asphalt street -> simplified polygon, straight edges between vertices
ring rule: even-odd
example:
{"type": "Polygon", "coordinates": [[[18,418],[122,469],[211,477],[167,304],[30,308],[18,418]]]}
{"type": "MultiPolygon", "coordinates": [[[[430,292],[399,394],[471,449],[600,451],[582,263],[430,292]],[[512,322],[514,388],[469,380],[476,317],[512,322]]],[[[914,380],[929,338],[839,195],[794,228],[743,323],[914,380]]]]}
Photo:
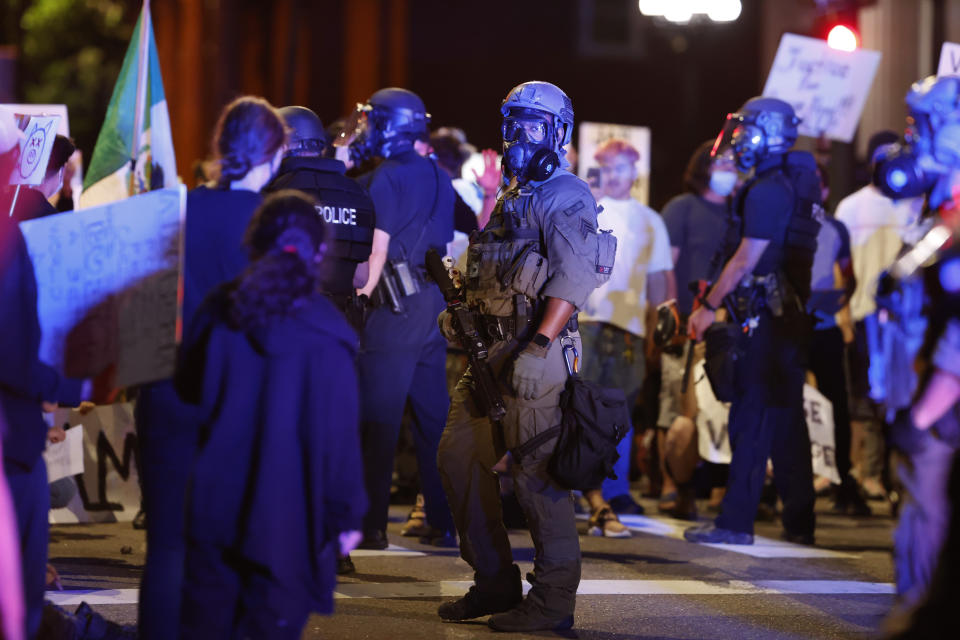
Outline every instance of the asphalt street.
{"type": "MultiPolygon", "coordinates": [[[[757,523],[758,538],[754,546],[696,545],[682,540],[683,523],[657,516],[654,501],[643,501],[650,515],[623,518],[635,533],[629,540],[582,536],[583,567],[574,630],[562,633],[514,634],[508,637],[565,637],[585,640],[811,638],[822,639],[876,637],[893,603],[893,573],[890,550],[893,521],[887,514],[862,519],[827,515],[828,501],[818,502],[817,544],[813,548],[779,542],[779,522],[757,523]]],[[[391,507],[390,549],[382,552],[354,552],[357,573],[339,581],[335,616],[311,618],[303,639],[464,639],[496,636],[482,620],[462,624],[442,623],[436,615],[437,604],[466,592],[473,575],[454,549],[436,549],[398,535],[408,507],[391,507]]],[[[61,577],[63,591],[49,593],[50,599],[71,611],[84,599],[108,619],[127,624],[136,622],[137,589],[145,554],[144,534],[127,523],[52,526],[50,556],[61,577]]],[[[532,568],[533,548],[527,531],[510,532],[515,555],[524,574],[532,568]]],[[[872,503],[876,511],[886,512],[885,506],[872,503]]]]}

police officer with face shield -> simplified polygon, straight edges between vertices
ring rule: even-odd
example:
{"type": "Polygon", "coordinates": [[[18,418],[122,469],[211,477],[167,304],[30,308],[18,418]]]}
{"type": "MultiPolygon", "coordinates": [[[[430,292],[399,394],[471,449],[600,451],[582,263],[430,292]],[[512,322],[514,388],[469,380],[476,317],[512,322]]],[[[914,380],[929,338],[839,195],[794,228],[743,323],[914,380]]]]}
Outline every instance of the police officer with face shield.
{"type": "Polygon", "coordinates": [[[357,293],[368,296],[372,305],[362,332],[359,365],[362,404],[361,429],[366,483],[370,506],[364,521],[364,538],[359,548],[382,549],[388,546],[386,530],[394,455],[404,410],[408,400],[414,417],[413,430],[421,489],[425,499],[426,526],[420,541],[441,546],[456,546],[453,522],[437,469],[437,450],[449,405],[446,377],[447,342],[437,329],[436,318],[445,305],[437,284],[427,277],[424,264],[426,252],[433,247],[442,255],[453,236],[453,206],[455,193],[449,177],[433,161],[416,153],[413,142],[425,136],[429,117],[419,96],[405,89],[389,88],[378,91],[360,109],[362,126],[350,149],[361,166],[372,158],[380,162],[373,171],[359,180],[366,184],[377,213],[369,262],[369,279],[357,293]]]}
{"type": "Polygon", "coordinates": [[[686,539],[694,542],[750,544],[768,458],[773,458],[777,488],[784,502],[783,522],[785,539],[812,545],[814,533],[814,499],[809,437],[803,411],[804,358],[811,324],[804,310],[810,291],[810,276],[822,208],[815,162],[809,153],[789,152],[797,137],[798,119],[790,105],[778,99],[762,97],[749,100],[738,113],[730,114],[714,149],[717,154],[732,148],[740,169],[755,173],[735,197],[734,210],[740,217],[740,242],[708,293],[700,298],[687,322],[692,336],[699,341],[707,334],[707,370],[718,399],[731,401],[729,431],[733,453],[726,493],[716,522],[685,530],[686,539]],[[731,316],[731,323],[712,326],[721,307],[731,316]],[[719,361],[730,365],[712,370],[720,345],[719,361]]]}
{"type": "Polygon", "coordinates": [[[323,156],[329,142],[320,119],[312,110],[301,106],[289,106],[278,110],[291,132],[278,173],[264,191],[294,189],[307,193],[315,199],[315,208],[331,234],[327,241],[328,247],[321,268],[321,282],[323,291],[342,310],[356,330],[362,326],[363,308],[364,302],[358,299],[354,288],[365,284],[366,272],[358,273],[358,266],[366,262],[370,255],[375,225],[375,216],[373,204],[365,189],[345,175],[346,167],[341,161],[323,156]]]}
{"type": "Polygon", "coordinates": [[[894,556],[899,603],[890,627],[902,631],[898,638],[949,638],[960,586],[960,369],[960,249],[960,225],[953,190],[960,179],[960,79],[953,77],[929,78],[914,84],[905,96],[909,114],[905,144],[893,146],[876,164],[874,182],[889,198],[926,197],[926,209],[933,227],[880,278],[876,304],[887,311],[887,322],[878,329],[892,334],[893,339],[883,339],[885,348],[871,350],[871,370],[884,375],[871,378],[872,393],[895,415],[891,431],[892,445],[903,454],[898,474],[905,493],[894,538],[894,556]]]}
{"type": "MultiPolygon", "coordinates": [[[[504,171],[510,181],[482,232],[474,233],[467,251],[466,300],[487,344],[490,365],[501,384],[506,415],[493,425],[475,400],[475,376],[469,368],[456,387],[439,454],[441,472],[461,540],[461,556],[473,567],[475,583],[463,598],[443,604],[437,613],[445,620],[460,621],[493,614],[488,624],[497,631],[531,631],[572,627],[576,592],[580,577],[580,548],[570,493],[557,486],[545,470],[554,442],[548,442],[510,467],[516,493],[529,523],[536,550],[530,593],[523,599],[520,576],[502,520],[498,480],[493,468],[503,469],[505,448],[514,448],[561,421],[559,399],[569,373],[563,355],[581,347],[576,315],[593,289],[610,277],[617,243],[611,234],[597,231],[597,206],[587,184],[565,170],[564,147],[572,141],[573,106],[565,92],[546,82],[526,82],[513,88],[501,105],[504,171]]],[[[453,338],[451,317],[445,311],[438,320],[446,335],[453,338]]]]}

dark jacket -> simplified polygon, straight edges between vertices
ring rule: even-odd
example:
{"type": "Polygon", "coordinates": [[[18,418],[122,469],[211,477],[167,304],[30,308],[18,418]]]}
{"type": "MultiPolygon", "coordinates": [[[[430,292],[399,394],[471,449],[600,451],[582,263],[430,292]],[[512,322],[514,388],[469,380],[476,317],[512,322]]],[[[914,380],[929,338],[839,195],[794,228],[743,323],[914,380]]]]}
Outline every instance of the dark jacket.
{"type": "Polygon", "coordinates": [[[16,187],[12,186],[6,186],[0,195],[0,202],[6,203],[2,208],[4,216],[10,213],[10,204],[16,195],[16,200],[12,217],[19,222],[44,217],[58,213],[56,209],[39,190],[31,187],[21,186],[19,194],[16,194],[16,187]]]}
{"type": "Polygon", "coordinates": [[[226,319],[228,287],[222,288],[203,304],[186,336],[175,382],[183,400],[199,403],[202,415],[201,440],[188,497],[187,534],[195,540],[215,544],[248,564],[267,570],[279,589],[288,590],[292,598],[308,597],[312,611],[331,612],[339,532],[360,528],[367,505],[360,454],[357,380],[354,362],[358,338],[332,303],[318,293],[288,316],[270,321],[267,326],[245,333],[233,328],[226,319]]]}
{"type": "Polygon", "coordinates": [[[41,334],[37,306],[37,286],[34,269],[22,234],[17,224],[4,213],[0,218],[0,406],[7,426],[3,436],[4,464],[16,464],[24,470],[32,468],[45,448],[47,427],[42,418],[41,402],[46,401],[75,405],[80,403],[81,381],[65,378],[50,366],[38,359],[41,334]]]}

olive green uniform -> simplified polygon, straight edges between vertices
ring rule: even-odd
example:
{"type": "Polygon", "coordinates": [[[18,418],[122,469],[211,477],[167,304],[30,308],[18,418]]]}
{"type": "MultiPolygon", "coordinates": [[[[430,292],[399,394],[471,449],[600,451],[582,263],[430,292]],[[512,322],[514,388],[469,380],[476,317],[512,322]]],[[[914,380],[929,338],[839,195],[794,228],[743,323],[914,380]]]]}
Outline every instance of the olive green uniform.
{"type": "MultiPolygon", "coordinates": [[[[501,423],[505,447],[512,448],[560,422],[559,398],[568,376],[559,338],[568,334],[579,351],[580,337],[570,324],[549,347],[544,375],[534,400],[518,398],[510,382],[514,359],[537,329],[547,297],[563,299],[580,309],[593,289],[610,277],[616,248],[614,236],[597,230],[597,206],[586,183],[562,169],[545,181],[513,186],[501,197],[486,228],[470,240],[465,287],[469,306],[483,317],[491,364],[503,394],[507,413],[501,423]]],[[[492,424],[472,398],[472,375],[469,368],[455,389],[447,422],[439,447],[439,462],[444,486],[461,540],[461,554],[474,570],[478,589],[497,589],[497,576],[508,575],[513,565],[512,550],[502,520],[498,480],[492,468],[504,452],[495,450],[492,424]]],[[[573,613],[576,591],[580,578],[580,549],[571,494],[554,483],[545,470],[555,440],[511,466],[515,491],[529,523],[536,554],[530,596],[548,615],[565,616],[573,613]]]]}

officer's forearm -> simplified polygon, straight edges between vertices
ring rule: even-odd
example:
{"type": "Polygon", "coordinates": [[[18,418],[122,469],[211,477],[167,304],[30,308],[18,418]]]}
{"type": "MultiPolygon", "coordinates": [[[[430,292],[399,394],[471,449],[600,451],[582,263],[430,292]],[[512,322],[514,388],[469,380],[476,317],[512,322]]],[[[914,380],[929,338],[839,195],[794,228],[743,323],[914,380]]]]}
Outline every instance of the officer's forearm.
{"type": "Polygon", "coordinates": [[[751,238],[743,238],[734,256],[727,262],[720,276],[706,297],[707,303],[712,307],[716,308],[721,306],[724,298],[735,289],[742,279],[753,270],[768,245],[770,241],[751,238]]]}
{"type": "Polygon", "coordinates": [[[548,297],[547,303],[543,318],[536,332],[545,336],[551,340],[554,340],[567,323],[575,310],[575,306],[565,300],[558,298],[548,297]]]}
{"type": "Polygon", "coordinates": [[[390,235],[384,231],[375,228],[374,233],[370,256],[368,260],[368,278],[364,287],[358,290],[357,294],[370,296],[377,285],[387,258],[389,245],[390,235]]]}

